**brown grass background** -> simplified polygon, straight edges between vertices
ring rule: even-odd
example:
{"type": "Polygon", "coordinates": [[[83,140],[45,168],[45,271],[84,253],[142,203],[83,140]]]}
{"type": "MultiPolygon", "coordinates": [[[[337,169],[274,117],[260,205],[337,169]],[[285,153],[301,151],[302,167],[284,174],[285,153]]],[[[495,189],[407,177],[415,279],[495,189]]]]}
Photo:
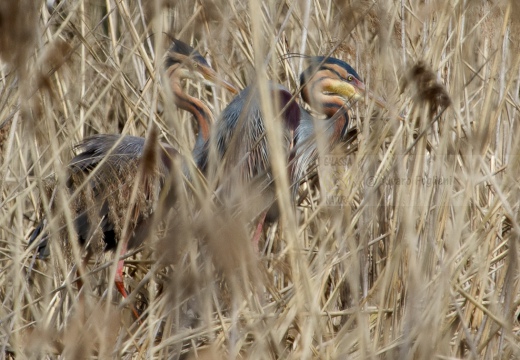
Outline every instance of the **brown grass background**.
{"type": "MultiPolygon", "coordinates": [[[[516,0],[413,0],[157,1],[102,0],[47,2],[25,0],[0,2],[0,194],[0,357],[5,358],[42,358],[337,359],[477,359],[520,358],[518,261],[520,144],[518,140],[520,6],[516,0]],[[359,130],[354,149],[333,152],[348,164],[338,168],[343,182],[341,205],[331,206],[314,173],[301,188],[296,212],[289,203],[288,191],[281,189],[282,219],[267,230],[261,256],[254,253],[249,245],[253,225],[247,213],[230,214],[213,210],[204,181],[194,175],[191,187],[182,188],[176,208],[166,213],[154,237],[128,258],[125,283],[132,292],[131,300],[146,315],[142,323],[134,322],[127,304],[114,292],[112,257],[97,257],[89,266],[88,280],[79,295],[74,271],[59,235],[52,239],[52,259],[36,260],[26,243],[30,233],[45,214],[56,228],[60,217],[74,237],[64,191],[56,198],[61,216],[51,216],[45,194],[46,179],[53,174],[64,189],[64,165],[71,159],[73,146],[86,136],[98,133],[121,133],[143,136],[155,125],[162,140],[172,144],[188,157],[195,139],[191,116],[173,107],[160,64],[169,42],[167,33],[195,46],[222,76],[242,89],[258,77],[280,82],[296,93],[304,60],[296,56],[281,60],[285,54],[332,55],[351,63],[371,91],[390,105],[381,111],[370,100],[353,108],[352,126],[359,130]],[[448,180],[442,184],[427,184],[436,179],[448,180]]],[[[232,98],[225,90],[188,81],[185,90],[208,103],[217,115],[232,98]]],[[[318,171],[323,179],[328,169],[318,171]]]]}

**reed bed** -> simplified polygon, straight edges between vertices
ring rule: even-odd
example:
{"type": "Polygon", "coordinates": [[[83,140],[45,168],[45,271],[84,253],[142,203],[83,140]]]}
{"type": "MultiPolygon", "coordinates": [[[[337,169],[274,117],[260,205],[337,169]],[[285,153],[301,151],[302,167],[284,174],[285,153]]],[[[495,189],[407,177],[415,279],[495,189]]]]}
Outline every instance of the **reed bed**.
{"type": "MultiPolygon", "coordinates": [[[[520,358],[518,258],[520,187],[520,144],[515,137],[519,127],[520,7],[515,0],[465,1],[356,0],[252,1],[49,1],[45,3],[27,0],[0,3],[0,159],[0,353],[2,358],[29,358],[336,359],[485,359],[520,358]],[[284,160],[279,154],[278,123],[266,121],[281,215],[265,232],[257,254],[250,245],[254,224],[247,210],[255,206],[247,202],[239,212],[216,207],[211,182],[196,172],[190,157],[195,137],[192,116],[174,107],[161,63],[171,35],[194,46],[220,75],[241,89],[255,81],[278,81],[298,96],[299,74],[305,66],[305,55],[330,55],[347,61],[359,72],[370,91],[386,101],[388,109],[382,109],[369,99],[352,107],[351,127],[358,129],[354,142],[335,149],[320,149],[321,160],[301,184],[296,201],[291,199],[284,160]],[[127,257],[124,281],[132,296],[124,302],[113,287],[114,263],[112,256],[98,256],[89,263],[80,293],[75,268],[83,255],[72,240],[75,236],[66,187],[65,164],[71,159],[75,143],[98,132],[146,136],[152,133],[176,147],[186,160],[177,171],[178,194],[176,204],[162,203],[163,215],[147,244],[127,257]],[[46,217],[51,234],[51,258],[39,260],[28,243],[31,231],[46,217]],[[50,181],[59,189],[51,209],[47,195],[50,181]],[[131,316],[130,302],[144,315],[139,323],[131,316]],[[191,169],[190,176],[183,176],[181,167],[191,169]]],[[[188,81],[184,89],[208,104],[217,116],[233,97],[221,88],[188,81]]],[[[235,204],[248,195],[238,186],[232,194],[235,204]]],[[[262,96],[263,109],[273,111],[267,97],[262,96]]]]}

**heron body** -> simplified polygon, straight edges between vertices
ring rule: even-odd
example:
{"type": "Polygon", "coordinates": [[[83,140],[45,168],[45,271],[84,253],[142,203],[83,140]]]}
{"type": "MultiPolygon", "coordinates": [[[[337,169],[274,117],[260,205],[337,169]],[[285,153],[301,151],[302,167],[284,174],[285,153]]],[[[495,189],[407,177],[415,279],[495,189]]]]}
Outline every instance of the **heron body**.
{"type": "MultiPolygon", "coordinates": [[[[292,101],[292,94],[286,89],[278,85],[270,84],[271,98],[277,100],[279,109],[284,109],[282,116],[283,142],[285,153],[281,154],[285,159],[294,158],[291,167],[291,180],[295,183],[299,183],[309,167],[318,158],[316,136],[319,131],[331,147],[340,140],[348,125],[348,107],[350,102],[360,100],[365,88],[357,73],[346,63],[338,59],[321,57],[312,57],[308,68],[300,76],[302,98],[312,109],[326,119],[316,119],[307,111],[292,101]],[[290,156],[289,152],[292,144],[296,145],[290,156]]],[[[213,140],[216,146],[217,158],[222,175],[237,188],[237,184],[247,184],[248,188],[254,190],[247,195],[254,198],[256,193],[261,192],[264,198],[264,208],[253,242],[257,246],[259,232],[266,217],[271,220],[277,217],[277,207],[272,205],[275,198],[267,196],[272,192],[272,177],[270,159],[259,97],[256,88],[250,86],[242,91],[228,106],[222,113],[215,125],[213,140]]],[[[211,158],[206,151],[198,163],[203,170],[207,167],[206,161],[211,158]]]]}
{"type": "MultiPolygon", "coordinates": [[[[158,142],[157,136],[151,136],[149,145],[145,138],[125,135],[111,135],[103,134],[86,138],[76,146],[77,154],[68,165],[67,187],[70,194],[78,193],[70,203],[79,244],[87,249],[87,256],[99,250],[107,251],[116,249],[121,241],[120,255],[124,255],[128,250],[140,246],[148,236],[159,198],[167,181],[172,178],[172,172],[178,169],[174,165],[180,154],[169,144],[158,142]],[[94,234],[99,234],[100,239],[92,241],[94,234]]],[[[209,129],[213,120],[213,115],[207,106],[201,101],[185,93],[181,85],[181,78],[193,76],[195,72],[208,80],[220,83],[231,91],[236,91],[233,86],[220,79],[201,55],[185,43],[174,39],[165,59],[166,71],[174,97],[174,103],[180,108],[191,112],[198,124],[198,136],[194,151],[196,154],[209,138],[209,129]]],[[[47,234],[42,234],[45,220],[32,233],[29,244],[39,239],[38,252],[42,255],[48,255],[47,234]]],[[[127,296],[123,282],[123,263],[121,259],[116,272],[116,286],[123,296],[127,296]]],[[[169,190],[170,195],[175,192],[169,190]]]]}
{"type": "MultiPolygon", "coordinates": [[[[173,162],[179,153],[169,144],[160,143],[157,149],[151,150],[156,152],[155,159],[148,159],[152,165],[146,170],[141,170],[145,145],[145,138],[132,136],[108,135],[95,135],[84,140],[75,147],[81,151],[72,160],[69,165],[69,191],[74,191],[87,180],[88,175],[95,171],[94,175],[89,181],[87,192],[91,193],[94,207],[99,209],[98,215],[105,245],[104,251],[115,250],[118,242],[123,236],[124,221],[134,185],[139,187],[132,205],[130,231],[128,238],[128,249],[132,249],[142,244],[148,233],[148,225],[155,208],[164,184],[173,168],[173,162]],[[142,171],[141,179],[136,179],[136,175],[142,171]]],[[[84,246],[96,227],[96,223],[89,219],[89,211],[85,212],[82,206],[77,206],[79,213],[75,221],[76,230],[80,244],[84,246]]]]}
{"type": "MultiPolygon", "coordinates": [[[[249,86],[239,93],[222,112],[215,126],[214,140],[216,144],[218,160],[223,161],[228,170],[235,171],[242,181],[248,181],[260,175],[271,176],[268,146],[259,94],[256,86],[249,86]]],[[[281,85],[270,83],[268,88],[275,107],[275,114],[281,113],[284,152],[288,154],[291,146],[293,134],[297,127],[299,120],[299,107],[292,99],[291,93],[281,85]]],[[[202,168],[206,168],[205,162],[208,156],[204,156],[198,161],[202,168]]]]}
{"type": "MultiPolygon", "coordinates": [[[[240,92],[223,111],[216,122],[213,135],[206,144],[198,163],[200,168],[207,173],[209,178],[218,172],[219,180],[219,187],[222,191],[224,197],[230,196],[231,192],[242,201],[246,203],[241,205],[254,208],[255,216],[260,216],[261,225],[266,217],[276,217],[276,207],[272,207],[274,201],[273,176],[267,136],[265,132],[265,121],[258,86],[251,85],[240,92]],[[253,204],[255,199],[261,199],[261,205],[253,204]],[[216,156],[211,156],[211,147],[215,150],[216,156]],[[267,212],[268,208],[273,208],[269,213],[274,215],[269,216],[267,212]],[[215,161],[216,166],[212,166],[211,160],[215,161]]],[[[277,121],[281,121],[283,154],[276,154],[288,161],[294,135],[300,119],[300,110],[291,93],[283,86],[270,82],[268,86],[270,98],[277,121]]],[[[254,235],[253,243],[257,247],[258,235],[254,235]]]]}

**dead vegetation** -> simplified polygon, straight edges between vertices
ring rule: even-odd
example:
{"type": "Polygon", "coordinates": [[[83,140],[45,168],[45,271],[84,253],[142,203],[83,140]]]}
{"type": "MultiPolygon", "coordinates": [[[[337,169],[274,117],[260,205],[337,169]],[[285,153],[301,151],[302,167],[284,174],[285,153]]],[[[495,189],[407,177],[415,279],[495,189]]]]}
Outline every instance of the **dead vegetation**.
{"type": "MultiPolygon", "coordinates": [[[[464,1],[352,0],[278,1],[121,1],[14,2],[0,6],[0,159],[0,353],[2,358],[133,358],[348,359],[520,358],[518,262],[520,143],[517,137],[520,93],[518,43],[520,8],[515,0],[464,1]],[[241,89],[258,77],[280,82],[296,94],[305,59],[284,54],[331,55],[349,62],[363,78],[369,89],[392,106],[383,111],[369,101],[353,108],[352,126],[357,128],[356,152],[338,148],[317,166],[319,177],[310,175],[300,189],[297,209],[289,203],[288,189],[280,189],[281,219],[265,232],[260,255],[248,246],[255,226],[248,214],[218,211],[205,182],[189,160],[183,166],[191,171],[188,178],[179,173],[176,181],[187,185],[178,190],[175,206],[165,206],[156,230],[143,247],[129,254],[125,270],[130,299],[122,302],[112,282],[116,267],[111,255],[91,261],[85,270],[81,292],[70,257],[81,258],[81,250],[64,246],[63,239],[74,235],[63,166],[72,158],[74,145],[87,136],[103,132],[145,136],[147,129],[158,128],[161,140],[169,143],[189,159],[195,138],[191,116],[175,108],[163,74],[162,57],[169,43],[166,33],[194,45],[218,73],[241,89]],[[38,260],[26,244],[31,232],[44,215],[57,230],[51,241],[51,260],[38,260]],[[57,182],[57,211],[50,211],[46,179],[53,174],[57,182]],[[129,300],[143,313],[143,322],[134,322],[129,300]],[[333,176],[341,184],[332,189],[326,176],[333,176]]],[[[185,90],[206,102],[217,116],[232,97],[222,89],[188,81],[185,90]]]]}

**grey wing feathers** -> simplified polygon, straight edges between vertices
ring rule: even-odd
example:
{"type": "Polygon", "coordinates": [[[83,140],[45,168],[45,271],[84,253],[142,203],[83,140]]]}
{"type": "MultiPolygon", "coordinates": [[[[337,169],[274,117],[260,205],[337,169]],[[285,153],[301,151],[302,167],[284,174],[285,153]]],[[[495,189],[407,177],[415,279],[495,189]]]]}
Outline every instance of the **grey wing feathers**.
{"type": "MultiPolygon", "coordinates": [[[[174,168],[174,159],[177,155],[177,151],[169,145],[160,143],[158,147],[159,155],[157,159],[156,170],[144,175],[143,180],[139,184],[138,197],[132,205],[128,203],[133,186],[136,182],[139,166],[145,147],[145,139],[140,137],[113,135],[96,135],[85,139],[74,148],[79,151],[69,164],[69,177],[67,183],[67,188],[71,194],[79,190],[79,194],[71,201],[71,209],[75,215],[74,223],[79,239],[80,244],[85,245],[95,229],[95,224],[99,224],[102,231],[105,250],[110,250],[115,248],[120,237],[128,207],[132,206],[136,230],[129,241],[129,248],[139,245],[146,235],[146,229],[156,201],[167,177],[174,168]],[[92,171],[96,171],[90,178],[87,186],[82,186],[92,171]]],[[[47,240],[47,234],[42,234],[42,240],[38,248],[41,257],[48,255],[47,240]]],[[[29,245],[38,238],[44,227],[43,221],[34,231],[29,241],[29,245]]]]}
{"type": "MultiPolygon", "coordinates": [[[[69,167],[73,170],[89,171],[98,165],[106,158],[105,162],[111,167],[123,167],[128,165],[128,163],[133,161],[138,162],[141,158],[143,154],[145,143],[145,138],[133,136],[107,135],[94,135],[84,140],[74,147],[80,151],[71,161],[69,167]]],[[[173,158],[177,156],[177,151],[168,144],[160,143],[160,161],[158,165],[158,169],[164,176],[172,170],[173,158]]]]}
{"type": "MultiPolygon", "coordinates": [[[[166,144],[160,144],[160,155],[152,173],[145,174],[141,182],[136,178],[145,148],[145,139],[141,137],[112,135],[98,135],[86,139],[75,147],[81,151],[71,162],[70,167],[72,172],[80,171],[85,175],[96,168],[96,173],[89,183],[97,203],[101,204],[98,215],[102,220],[101,226],[103,231],[107,250],[117,246],[117,240],[122,236],[123,220],[129,206],[134,206],[133,235],[129,242],[129,247],[138,246],[146,236],[150,217],[153,212],[166,178],[173,169],[173,160],[177,155],[177,150],[166,144]],[[139,188],[138,195],[133,204],[128,203],[131,192],[137,180],[139,188]]],[[[85,234],[90,233],[91,222],[84,219],[80,223],[76,222],[78,234],[85,234]]]]}
{"type": "Polygon", "coordinates": [[[317,158],[317,151],[315,137],[315,125],[313,117],[309,112],[302,108],[300,108],[300,124],[295,133],[295,147],[292,154],[291,175],[293,197],[295,197],[301,182],[306,175],[309,167],[317,158]]]}

